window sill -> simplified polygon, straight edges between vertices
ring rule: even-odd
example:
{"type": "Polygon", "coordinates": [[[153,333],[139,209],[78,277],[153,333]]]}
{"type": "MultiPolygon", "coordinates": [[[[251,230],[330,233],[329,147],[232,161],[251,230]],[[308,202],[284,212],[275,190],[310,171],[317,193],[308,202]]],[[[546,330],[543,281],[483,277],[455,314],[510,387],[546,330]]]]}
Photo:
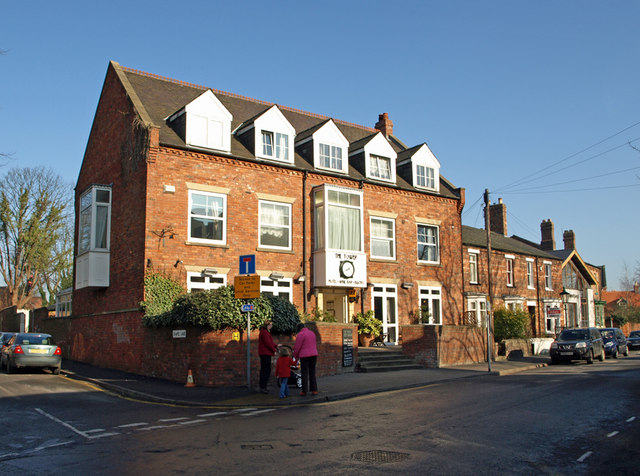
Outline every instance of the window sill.
{"type": "Polygon", "coordinates": [[[292,250],[282,249],[272,248],[258,247],[257,246],[256,251],[265,252],[269,252],[285,254],[294,254],[296,253],[292,250]]]}
{"type": "Polygon", "coordinates": [[[214,248],[218,248],[229,249],[229,245],[225,244],[209,243],[186,241],[185,244],[187,246],[201,246],[214,248]]]}
{"type": "Polygon", "coordinates": [[[434,262],[418,261],[417,264],[417,266],[424,266],[429,267],[436,266],[440,266],[440,262],[434,262]]]}
{"type": "Polygon", "coordinates": [[[376,262],[394,264],[398,264],[398,261],[394,258],[388,258],[374,257],[370,257],[369,261],[372,262],[376,262]]]}

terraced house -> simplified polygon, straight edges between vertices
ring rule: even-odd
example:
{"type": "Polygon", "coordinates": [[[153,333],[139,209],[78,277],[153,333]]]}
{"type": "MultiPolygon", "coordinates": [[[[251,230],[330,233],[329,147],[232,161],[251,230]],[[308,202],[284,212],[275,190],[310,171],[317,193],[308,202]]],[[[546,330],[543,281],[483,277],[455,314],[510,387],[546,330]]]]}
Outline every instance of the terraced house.
{"type": "Polygon", "coordinates": [[[461,217],[465,190],[454,186],[441,175],[441,164],[425,143],[407,146],[395,136],[391,119],[383,113],[372,128],[133,70],[110,62],[76,187],[77,241],[75,269],[73,358],[92,361],[102,344],[113,350],[112,366],[154,374],[166,372],[146,362],[148,330],[142,327],[139,304],[144,298],[144,275],[149,268],[178,277],[189,291],[233,284],[241,256],[254,255],[261,292],[282,296],[307,313],[317,308],[334,315],[338,323],[351,324],[355,313],[372,309],[382,321],[388,343],[403,343],[403,327],[422,321],[431,326],[459,326],[463,324],[461,217]]]}

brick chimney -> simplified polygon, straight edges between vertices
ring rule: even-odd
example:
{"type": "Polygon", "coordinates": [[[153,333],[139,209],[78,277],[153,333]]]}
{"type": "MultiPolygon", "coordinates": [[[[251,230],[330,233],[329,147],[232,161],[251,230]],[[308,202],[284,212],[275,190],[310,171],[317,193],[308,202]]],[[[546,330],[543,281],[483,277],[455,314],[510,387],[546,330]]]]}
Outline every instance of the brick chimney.
{"type": "Polygon", "coordinates": [[[498,203],[490,206],[490,231],[507,236],[507,217],[506,206],[503,202],[502,198],[498,198],[498,203]]]}
{"type": "Polygon", "coordinates": [[[543,220],[540,226],[541,228],[541,249],[547,251],[551,251],[555,250],[554,227],[553,223],[550,219],[548,220],[543,220]]]}
{"type": "Polygon", "coordinates": [[[387,137],[391,136],[393,133],[393,122],[388,118],[388,113],[384,113],[379,115],[379,121],[375,124],[375,128],[381,132],[387,137]]]}
{"type": "Polygon", "coordinates": [[[575,235],[573,230],[567,230],[563,232],[564,249],[567,250],[575,250],[575,235]]]}

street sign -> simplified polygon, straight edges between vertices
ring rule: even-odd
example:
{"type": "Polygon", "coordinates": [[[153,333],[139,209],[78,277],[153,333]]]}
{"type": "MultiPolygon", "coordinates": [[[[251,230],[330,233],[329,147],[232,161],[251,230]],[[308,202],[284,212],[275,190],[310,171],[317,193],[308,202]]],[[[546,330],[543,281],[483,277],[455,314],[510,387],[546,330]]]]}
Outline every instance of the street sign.
{"type": "Polygon", "coordinates": [[[260,297],[260,275],[239,275],[235,276],[234,283],[235,299],[255,299],[260,297]]]}
{"type": "Polygon", "coordinates": [[[242,313],[243,312],[250,312],[254,311],[254,305],[252,304],[245,304],[241,306],[242,313]]]}
{"type": "Polygon", "coordinates": [[[186,338],[186,330],[173,330],[172,332],[173,338],[186,338]]]}
{"type": "Polygon", "coordinates": [[[256,262],[255,255],[244,255],[239,257],[239,274],[244,275],[248,275],[255,274],[256,270],[256,262]]]}

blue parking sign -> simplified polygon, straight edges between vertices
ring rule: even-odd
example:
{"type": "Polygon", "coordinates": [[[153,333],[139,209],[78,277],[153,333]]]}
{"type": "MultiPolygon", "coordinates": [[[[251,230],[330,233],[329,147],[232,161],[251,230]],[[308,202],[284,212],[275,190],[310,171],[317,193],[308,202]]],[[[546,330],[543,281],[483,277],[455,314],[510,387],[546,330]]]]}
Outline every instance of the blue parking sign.
{"type": "Polygon", "coordinates": [[[239,274],[256,274],[256,264],[255,255],[244,255],[239,257],[239,274]]]}

